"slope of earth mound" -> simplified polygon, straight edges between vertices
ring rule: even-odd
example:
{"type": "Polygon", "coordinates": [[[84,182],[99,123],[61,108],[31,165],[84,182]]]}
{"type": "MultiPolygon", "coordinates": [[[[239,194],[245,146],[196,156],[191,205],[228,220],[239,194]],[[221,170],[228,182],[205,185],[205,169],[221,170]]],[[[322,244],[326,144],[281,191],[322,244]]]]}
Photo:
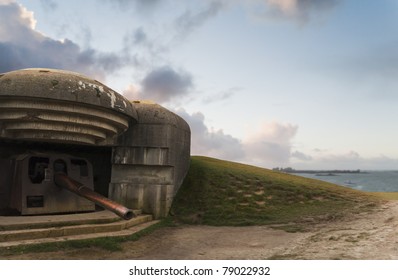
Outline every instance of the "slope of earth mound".
{"type": "Polygon", "coordinates": [[[189,172],[173,203],[171,214],[184,223],[230,226],[280,224],[318,222],[322,220],[328,220],[335,219],[349,213],[356,213],[370,210],[379,203],[380,199],[371,194],[339,186],[321,181],[242,164],[205,157],[193,155],[189,172]]]}

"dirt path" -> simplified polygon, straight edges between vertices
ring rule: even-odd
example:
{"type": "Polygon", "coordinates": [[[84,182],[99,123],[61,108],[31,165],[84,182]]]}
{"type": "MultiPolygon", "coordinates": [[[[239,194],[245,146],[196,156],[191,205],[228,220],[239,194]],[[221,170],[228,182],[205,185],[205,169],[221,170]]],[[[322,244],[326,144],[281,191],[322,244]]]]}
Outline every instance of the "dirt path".
{"type": "Polygon", "coordinates": [[[17,259],[266,259],[270,258],[283,259],[398,259],[398,200],[384,204],[381,209],[369,214],[360,214],[343,220],[314,225],[306,233],[290,233],[280,230],[274,230],[267,226],[239,227],[180,226],[173,228],[164,228],[142,238],[138,241],[123,243],[123,251],[111,252],[95,249],[84,249],[62,252],[25,254],[17,259]]]}
{"type": "Polygon", "coordinates": [[[398,202],[394,201],[386,204],[379,210],[370,214],[361,214],[350,219],[343,221],[328,224],[313,231],[307,234],[301,240],[297,240],[293,246],[285,248],[280,254],[291,259],[391,259],[398,260],[398,202]]]}

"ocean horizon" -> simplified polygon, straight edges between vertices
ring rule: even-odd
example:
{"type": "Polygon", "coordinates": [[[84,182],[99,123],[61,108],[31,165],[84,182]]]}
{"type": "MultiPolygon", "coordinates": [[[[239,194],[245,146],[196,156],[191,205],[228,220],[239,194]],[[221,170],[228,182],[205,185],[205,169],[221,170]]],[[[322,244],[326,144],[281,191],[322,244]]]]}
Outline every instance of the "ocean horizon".
{"type": "Polygon", "coordinates": [[[294,175],[315,179],[328,182],[358,190],[366,191],[371,192],[398,192],[398,170],[362,170],[361,173],[334,173],[330,176],[324,175],[320,176],[316,174],[300,173],[294,173],[294,175]]]}

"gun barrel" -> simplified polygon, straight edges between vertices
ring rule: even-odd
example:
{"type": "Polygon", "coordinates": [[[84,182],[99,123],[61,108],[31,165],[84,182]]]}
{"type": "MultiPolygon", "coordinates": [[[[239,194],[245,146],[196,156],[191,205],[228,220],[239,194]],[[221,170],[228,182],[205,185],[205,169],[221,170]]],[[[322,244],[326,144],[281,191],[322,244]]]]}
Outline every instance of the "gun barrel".
{"type": "Polygon", "coordinates": [[[89,200],[106,209],[111,211],[127,221],[135,216],[134,212],[130,209],[118,203],[95,192],[89,188],[77,181],[71,178],[65,174],[60,172],[60,173],[55,174],[54,179],[55,184],[60,187],[64,188],[76,194],[89,200]]]}

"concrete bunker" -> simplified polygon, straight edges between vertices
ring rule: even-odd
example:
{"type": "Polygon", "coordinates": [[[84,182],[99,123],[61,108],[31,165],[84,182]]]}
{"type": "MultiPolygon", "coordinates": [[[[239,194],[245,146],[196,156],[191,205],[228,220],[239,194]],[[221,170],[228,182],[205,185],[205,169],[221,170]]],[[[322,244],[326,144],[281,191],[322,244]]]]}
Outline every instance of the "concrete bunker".
{"type": "Polygon", "coordinates": [[[14,214],[28,215],[95,211],[95,204],[82,196],[60,187],[61,173],[67,176],[71,182],[77,182],[105,198],[130,209],[139,209],[158,218],[167,216],[173,198],[188,171],[190,156],[190,128],[182,118],[159,105],[154,103],[137,101],[131,102],[118,93],[99,82],[76,73],[52,69],[24,69],[0,74],[0,166],[4,172],[0,182],[0,214],[14,214]]]}

